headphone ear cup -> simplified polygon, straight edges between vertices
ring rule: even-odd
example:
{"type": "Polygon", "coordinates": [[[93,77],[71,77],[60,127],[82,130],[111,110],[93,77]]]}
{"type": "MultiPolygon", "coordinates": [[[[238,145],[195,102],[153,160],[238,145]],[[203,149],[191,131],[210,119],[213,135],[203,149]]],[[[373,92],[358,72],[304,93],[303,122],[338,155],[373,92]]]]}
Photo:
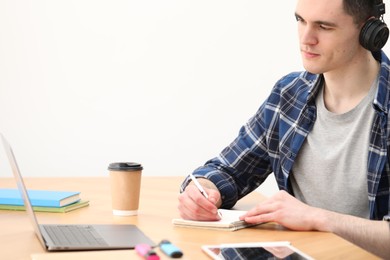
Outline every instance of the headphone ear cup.
{"type": "Polygon", "coordinates": [[[369,19],[363,26],[360,33],[359,40],[361,45],[368,50],[375,52],[380,50],[383,48],[387,41],[389,36],[389,30],[386,24],[380,20],[375,18],[373,19],[369,19]]]}

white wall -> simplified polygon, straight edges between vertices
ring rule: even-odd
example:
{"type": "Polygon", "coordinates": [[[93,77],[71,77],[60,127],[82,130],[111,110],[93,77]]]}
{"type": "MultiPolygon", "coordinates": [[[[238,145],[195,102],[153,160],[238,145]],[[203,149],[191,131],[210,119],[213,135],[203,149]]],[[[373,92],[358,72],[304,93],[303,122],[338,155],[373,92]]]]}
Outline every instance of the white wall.
{"type": "MultiPolygon", "coordinates": [[[[256,110],[268,94],[276,80],[288,72],[301,69],[294,15],[295,1],[223,0],[127,0],[69,0],[65,1],[53,0],[0,0],[0,131],[10,140],[24,176],[104,176],[109,163],[115,161],[136,161],[144,164],[144,175],[185,175],[215,155],[235,137],[239,129],[256,110]]],[[[274,179],[263,188],[266,193],[275,191],[274,179]]]]}

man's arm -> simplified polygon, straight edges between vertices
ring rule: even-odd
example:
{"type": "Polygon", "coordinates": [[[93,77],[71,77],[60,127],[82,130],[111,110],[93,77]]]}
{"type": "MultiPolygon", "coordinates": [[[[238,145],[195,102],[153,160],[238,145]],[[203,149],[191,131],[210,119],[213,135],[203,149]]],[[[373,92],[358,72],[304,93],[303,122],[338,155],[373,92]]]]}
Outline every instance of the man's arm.
{"type": "Polygon", "coordinates": [[[309,206],[298,200],[286,192],[280,191],[265,201],[261,203],[240,218],[250,223],[275,222],[288,228],[294,230],[315,230],[335,233],[341,237],[385,259],[389,259],[390,255],[390,233],[389,224],[384,221],[376,221],[364,219],[348,215],[337,213],[322,209],[309,206]]]}
{"type": "Polygon", "coordinates": [[[318,230],[332,232],[376,255],[385,259],[390,259],[390,222],[384,221],[375,221],[337,213],[326,211],[324,211],[322,224],[319,225],[318,230]]]}

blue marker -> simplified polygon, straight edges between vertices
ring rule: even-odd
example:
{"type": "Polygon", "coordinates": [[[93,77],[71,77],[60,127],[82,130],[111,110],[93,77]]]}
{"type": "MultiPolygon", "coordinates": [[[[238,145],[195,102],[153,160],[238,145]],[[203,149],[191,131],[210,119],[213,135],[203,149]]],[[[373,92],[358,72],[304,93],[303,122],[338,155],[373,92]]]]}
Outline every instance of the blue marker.
{"type": "Polygon", "coordinates": [[[166,240],[162,240],[159,245],[161,250],[162,251],[167,255],[172,258],[178,258],[182,257],[183,254],[181,250],[170,242],[171,241],[166,240]]]}

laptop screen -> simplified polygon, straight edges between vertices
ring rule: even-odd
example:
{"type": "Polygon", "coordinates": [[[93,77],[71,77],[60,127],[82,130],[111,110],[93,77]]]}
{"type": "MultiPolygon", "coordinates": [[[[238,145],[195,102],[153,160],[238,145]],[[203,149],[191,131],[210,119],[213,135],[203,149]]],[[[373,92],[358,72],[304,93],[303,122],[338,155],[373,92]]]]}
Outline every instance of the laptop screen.
{"type": "Polygon", "coordinates": [[[7,156],[14,176],[20,193],[23,199],[25,207],[34,228],[36,234],[43,247],[46,248],[46,246],[38,225],[37,219],[34,212],[28,196],[27,190],[25,186],[18,166],[13,152],[11,147],[8,142],[2,134],[0,132],[2,143],[3,143],[3,147],[7,156]]]}

